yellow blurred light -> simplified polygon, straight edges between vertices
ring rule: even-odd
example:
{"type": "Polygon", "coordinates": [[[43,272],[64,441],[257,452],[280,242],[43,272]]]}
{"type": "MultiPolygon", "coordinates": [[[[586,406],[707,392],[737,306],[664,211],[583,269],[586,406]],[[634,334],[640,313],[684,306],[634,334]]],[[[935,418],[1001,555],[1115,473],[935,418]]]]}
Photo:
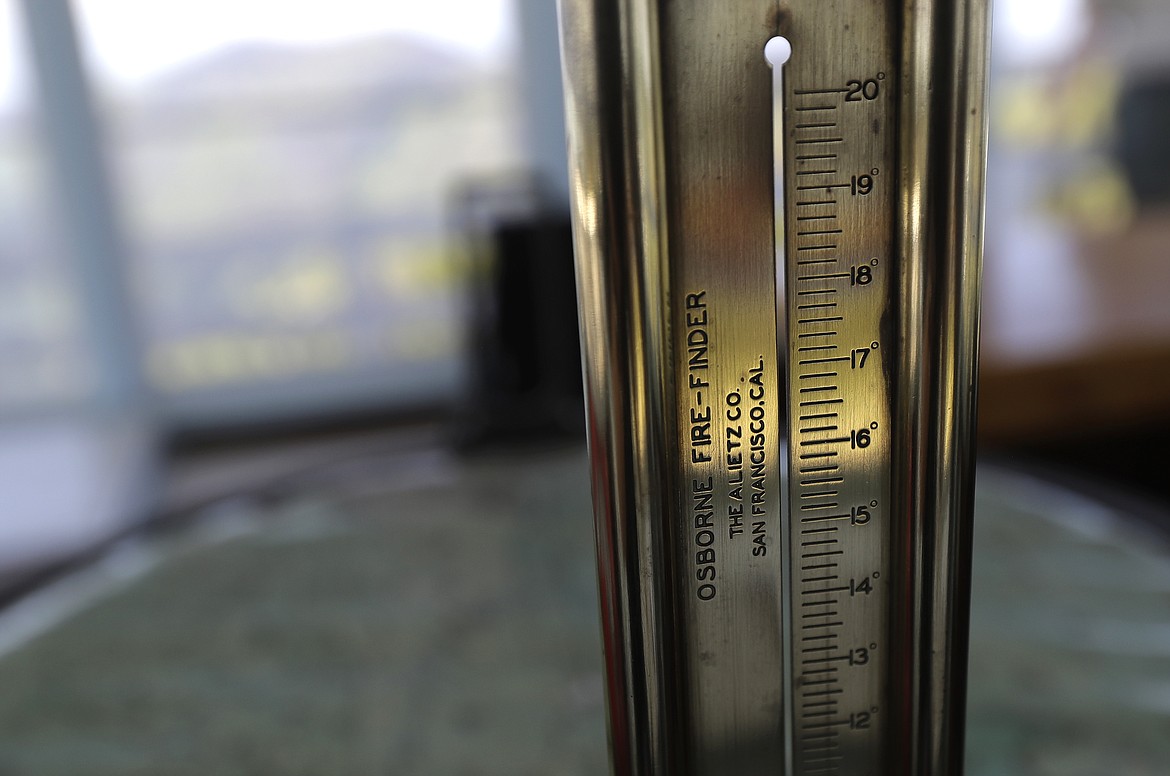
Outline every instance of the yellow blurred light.
{"type": "MultiPolygon", "coordinates": [[[[287,324],[319,323],[343,312],[350,302],[351,292],[342,258],[334,252],[324,248],[306,248],[288,258],[281,266],[258,277],[248,277],[245,270],[229,274],[224,281],[226,294],[231,301],[235,312],[242,317],[267,320],[287,324]]],[[[240,262],[242,267],[262,266],[265,262],[240,262]]]]}
{"type": "Polygon", "coordinates": [[[372,257],[375,275],[388,296],[409,298],[424,294],[449,291],[460,285],[468,273],[470,262],[460,254],[446,252],[441,242],[433,239],[425,241],[388,238],[378,243],[373,250],[372,257]]]}
{"type": "Polygon", "coordinates": [[[1050,208],[1055,215],[1079,233],[1098,236],[1120,232],[1131,224],[1136,210],[1132,194],[1124,177],[1114,166],[1101,164],[1063,182],[1052,198],[1050,208]]]}

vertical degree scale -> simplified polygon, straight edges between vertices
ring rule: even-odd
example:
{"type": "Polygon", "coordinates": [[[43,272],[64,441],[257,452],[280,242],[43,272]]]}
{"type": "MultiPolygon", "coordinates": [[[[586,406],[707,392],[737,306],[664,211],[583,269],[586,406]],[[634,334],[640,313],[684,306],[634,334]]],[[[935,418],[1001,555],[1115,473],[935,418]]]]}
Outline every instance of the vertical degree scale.
{"type": "Polygon", "coordinates": [[[851,36],[843,29],[833,46],[808,34],[794,42],[775,36],[764,46],[773,84],[774,213],[781,358],[786,363],[790,451],[787,482],[786,572],[789,735],[792,772],[801,776],[860,776],[883,766],[887,691],[889,535],[891,416],[888,360],[896,349],[881,327],[894,305],[891,296],[893,189],[884,173],[893,154],[895,104],[890,93],[892,54],[876,32],[891,21],[873,18],[851,36]]]}

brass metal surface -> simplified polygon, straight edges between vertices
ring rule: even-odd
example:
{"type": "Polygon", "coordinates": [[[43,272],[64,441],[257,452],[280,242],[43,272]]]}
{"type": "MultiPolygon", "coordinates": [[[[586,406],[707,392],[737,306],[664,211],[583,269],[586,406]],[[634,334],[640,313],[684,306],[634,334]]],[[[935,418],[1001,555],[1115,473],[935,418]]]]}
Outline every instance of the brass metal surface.
{"type": "Polygon", "coordinates": [[[954,774],[961,741],[971,482],[970,447],[977,328],[986,10],[977,0],[945,5],[857,0],[710,3],[637,0],[561,0],[572,200],[581,310],[612,756],[616,774],[954,774]],[[776,34],[792,42],[782,97],[774,95],[763,46],[776,34]]]}

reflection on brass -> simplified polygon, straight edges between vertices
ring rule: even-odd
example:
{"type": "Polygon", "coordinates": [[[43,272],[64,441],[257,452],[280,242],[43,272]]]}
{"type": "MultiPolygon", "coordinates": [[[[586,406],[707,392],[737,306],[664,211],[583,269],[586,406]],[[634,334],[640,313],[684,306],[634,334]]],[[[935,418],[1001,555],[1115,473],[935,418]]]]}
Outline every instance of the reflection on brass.
{"type": "Polygon", "coordinates": [[[736,1],[561,0],[571,183],[583,336],[612,758],[617,774],[953,774],[961,771],[984,144],[987,8],[981,0],[942,4],[853,0],[736,1]],[[775,101],[764,45],[779,34],[792,44],[775,101]]]}

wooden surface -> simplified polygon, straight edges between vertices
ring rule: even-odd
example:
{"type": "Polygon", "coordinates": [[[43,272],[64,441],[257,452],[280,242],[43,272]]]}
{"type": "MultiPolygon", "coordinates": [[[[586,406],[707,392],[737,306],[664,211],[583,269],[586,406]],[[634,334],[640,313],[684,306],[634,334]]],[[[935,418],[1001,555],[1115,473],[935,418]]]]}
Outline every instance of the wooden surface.
{"type": "Polygon", "coordinates": [[[1124,229],[1106,236],[1077,236],[1075,224],[1021,225],[1022,220],[995,221],[990,201],[983,320],[980,426],[983,441],[1011,444],[1044,436],[1055,439],[1100,431],[1125,431],[1149,423],[1170,423],[1170,209],[1141,213],[1124,229]]]}

